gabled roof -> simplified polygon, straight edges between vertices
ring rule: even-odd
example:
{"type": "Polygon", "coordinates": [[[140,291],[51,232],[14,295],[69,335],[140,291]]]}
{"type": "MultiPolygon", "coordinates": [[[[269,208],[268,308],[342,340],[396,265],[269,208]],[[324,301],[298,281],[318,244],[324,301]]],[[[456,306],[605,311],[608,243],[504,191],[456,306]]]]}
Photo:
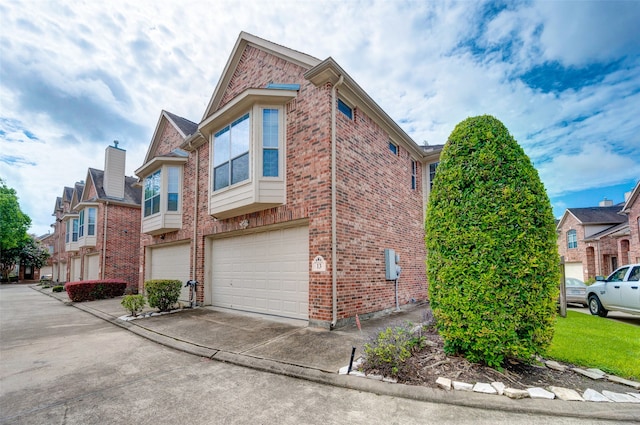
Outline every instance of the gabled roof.
{"type": "Polygon", "coordinates": [[[82,203],[89,202],[93,202],[108,201],[120,204],[128,204],[134,206],[141,206],[141,197],[142,191],[140,187],[136,185],[137,181],[135,177],[125,177],[124,199],[119,199],[110,197],[105,194],[103,183],[104,183],[104,171],[91,168],[88,168],[86,188],[94,187],[97,195],[96,197],[88,198],[88,194],[91,190],[84,191],[81,201],[82,203]]]}
{"type": "Polygon", "coordinates": [[[56,197],[56,199],[53,214],[52,212],[52,216],[55,216],[57,211],[62,211],[62,205],[63,205],[61,197],[56,197]]]}
{"type": "Polygon", "coordinates": [[[639,200],[640,198],[640,179],[636,184],[630,195],[624,204],[624,205],[620,213],[624,214],[628,214],[633,204],[639,200]]]}
{"type": "Polygon", "coordinates": [[[607,207],[570,208],[567,210],[583,224],[616,224],[626,222],[627,218],[618,214],[622,208],[621,204],[618,205],[607,207]]]}
{"type": "Polygon", "coordinates": [[[294,63],[306,69],[311,69],[320,63],[320,60],[314,57],[266,40],[245,32],[241,32],[227,62],[203,116],[201,121],[205,121],[209,116],[219,109],[222,99],[240,61],[246,47],[250,45],[290,62],[294,63]]]}
{"type": "Polygon", "coordinates": [[[73,188],[65,186],[63,190],[63,195],[62,199],[64,203],[64,201],[71,202],[73,194],[73,188]]]}
{"type": "Polygon", "coordinates": [[[573,216],[580,224],[584,225],[609,224],[613,226],[618,224],[627,222],[627,218],[619,214],[622,208],[622,204],[608,207],[567,208],[563,215],[556,225],[556,230],[559,231],[568,216],[573,216]]]}
{"type": "Polygon", "coordinates": [[[199,125],[185,118],[176,115],[167,111],[162,110],[159,118],[146,155],[145,157],[144,164],[148,163],[156,157],[156,152],[158,145],[161,142],[160,137],[166,125],[169,124],[173,126],[183,139],[185,139],[197,132],[199,125]]]}

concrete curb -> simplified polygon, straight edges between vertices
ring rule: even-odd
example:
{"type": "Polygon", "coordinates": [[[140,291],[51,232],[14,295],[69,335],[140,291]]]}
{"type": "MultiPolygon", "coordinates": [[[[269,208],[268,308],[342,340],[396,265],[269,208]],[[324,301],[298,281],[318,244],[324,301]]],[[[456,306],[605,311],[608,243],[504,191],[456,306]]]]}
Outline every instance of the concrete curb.
{"type": "Polygon", "coordinates": [[[445,404],[490,410],[498,410],[526,414],[616,421],[636,423],[640,423],[640,410],[637,405],[618,403],[588,403],[589,408],[585,409],[585,402],[574,402],[554,400],[530,399],[514,400],[510,398],[471,392],[449,391],[433,388],[407,385],[332,373],[319,370],[252,356],[213,349],[155,332],[133,322],[120,320],[116,317],[81,303],[68,302],[55,295],[31,286],[35,290],[149,340],[170,348],[194,355],[253,369],[323,384],[388,396],[441,404],[445,404]]]}

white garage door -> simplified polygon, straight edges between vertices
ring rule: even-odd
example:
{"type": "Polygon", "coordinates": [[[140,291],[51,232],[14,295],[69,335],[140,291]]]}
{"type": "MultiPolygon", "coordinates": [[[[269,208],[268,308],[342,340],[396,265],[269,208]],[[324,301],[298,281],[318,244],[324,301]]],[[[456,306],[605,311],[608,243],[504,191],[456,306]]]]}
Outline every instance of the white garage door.
{"type": "Polygon", "coordinates": [[[85,276],[85,280],[95,280],[99,279],[99,263],[100,255],[99,254],[95,255],[85,256],[85,268],[84,272],[85,276]]]}
{"type": "Polygon", "coordinates": [[[180,299],[182,301],[189,301],[190,297],[189,288],[183,286],[190,278],[190,243],[185,244],[163,246],[150,248],[150,253],[149,258],[150,264],[147,265],[147,279],[173,279],[180,280],[182,284],[180,299]]]}
{"type": "Polygon", "coordinates": [[[308,319],[308,283],[309,279],[308,226],[268,231],[212,241],[211,263],[212,271],[212,304],[215,306],[300,319],[308,319]]]}
{"type": "Polygon", "coordinates": [[[80,280],[81,278],[81,257],[74,257],[76,258],[71,258],[70,281],[75,282],[80,280]]]}
{"type": "Polygon", "coordinates": [[[575,278],[580,280],[584,280],[583,267],[582,263],[580,262],[574,262],[570,263],[565,263],[565,276],[568,277],[575,278]]]}

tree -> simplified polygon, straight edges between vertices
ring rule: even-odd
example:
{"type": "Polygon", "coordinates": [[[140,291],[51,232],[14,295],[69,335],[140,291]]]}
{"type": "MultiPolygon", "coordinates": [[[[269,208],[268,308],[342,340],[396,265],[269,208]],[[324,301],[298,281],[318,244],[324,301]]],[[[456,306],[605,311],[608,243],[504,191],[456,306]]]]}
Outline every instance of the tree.
{"type": "Polygon", "coordinates": [[[470,361],[481,361],[491,366],[500,366],[506,358],[530,359],[533,354],[542,352],[552,340],[559,278],[559,267],[554,220],[550,203],[538,174],[523,150],[501,122],[494,117],[485,115],[466,119],[456,126],[443,149],[430,196],[426,217],[427,270],[430,302],[448,353],[464,354],[470,361]]]}
{"type": "Polygon", "coordinates": [[[10,272],[20,260],[19,253],[29,238],[27,231],[31,223],[31,219],[21,211],[15,190],[6,186],[5,182],[0,177],[0,269],[3,279],[7,279],[10,272]]]}

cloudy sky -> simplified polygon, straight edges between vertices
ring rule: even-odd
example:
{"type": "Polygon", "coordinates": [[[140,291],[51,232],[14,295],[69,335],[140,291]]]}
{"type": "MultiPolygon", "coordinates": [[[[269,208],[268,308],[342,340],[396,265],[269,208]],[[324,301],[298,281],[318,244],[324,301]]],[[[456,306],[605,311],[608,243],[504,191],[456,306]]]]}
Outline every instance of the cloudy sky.
{"type": "Polygon", "coordinates": [[[469,116],[492,114],[505,124],[535,164],[558,216],[568,207],[595,206],[605,197],[619,203],[640,177],[640,1],[553,1],[465,2],[368,0],[312,1],[137,0],[133,1],[0,0],[0,178],[18,191],[21,207],[33,220],[31,232],[41,235],[50,231],[55,198],[62,195],[63,187],[85,179],[88,167],[104,169],[104,148],[116,139],[127,152],[127,175],[131,175],[142,163],[162,108],[198,123],[241,30],[319,58],[333,57],[417,143],[443,144],[457,123],[469,116]]]}

